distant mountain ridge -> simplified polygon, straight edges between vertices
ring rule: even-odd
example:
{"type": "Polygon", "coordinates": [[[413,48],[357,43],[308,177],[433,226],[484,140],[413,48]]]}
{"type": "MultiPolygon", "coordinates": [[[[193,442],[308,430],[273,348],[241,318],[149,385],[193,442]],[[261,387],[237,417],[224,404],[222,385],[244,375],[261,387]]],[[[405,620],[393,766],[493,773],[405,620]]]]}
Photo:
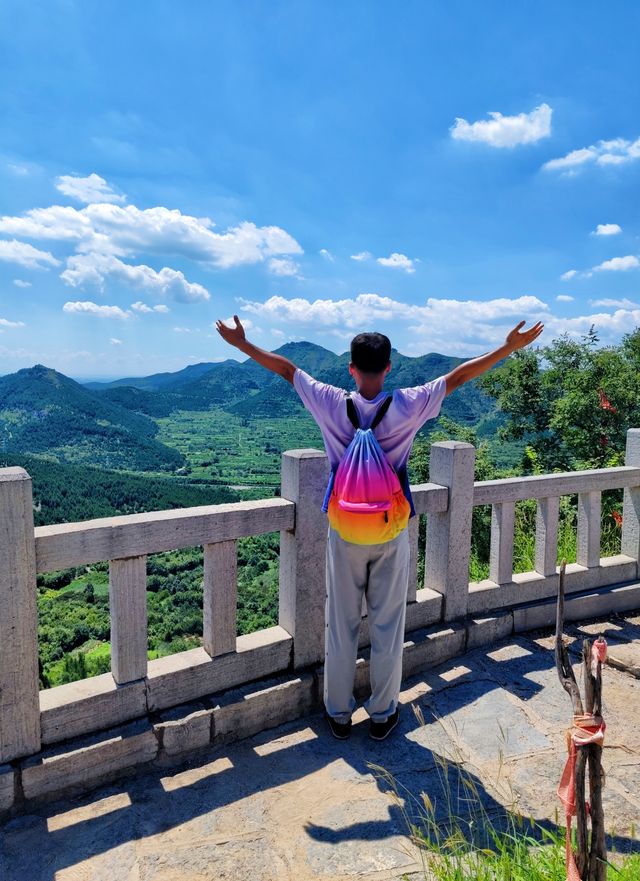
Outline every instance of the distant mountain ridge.
{"type": "MultiPolygon", "coordinates": [[[[195,364],[174,373],[163,373],[127,380],[119,380],[101,385],[100,394],[124,407],[153,416],[169,415],[172,410],[206,410],[213,406],[247,417],[295,415],[303,407],[291,386],[250,359],[243,362],[229,359],[221,362],[195,364]]],[[[339,355],[314,343],[301,341],[286,343],[276,351],[319,380],[346,389],[356,389],[348,371],[349,351],[339,355]]],[[[465,359],[433,353],[411,358],[392,349],[392,368],[385,382],[385,388],[390,389],[419,385],[445,374],[465,359]]],[[[445,401],[443,412],[457,421],[467,424],[475,424],[495,408],[494,403],[472,382],[466,385],[445,401]]]]}
{"type": "Polygon", "coordinates": [[[101,391],[110,388],[122,386],[134,387],[145,390],[155,390],[184,382],[188,382],[198,378],[219,364],[233,362],[232,358],[225,362],[202,362],[188,366],[176,372],[163,372],[144,377],[132,377],[118,379],[106,382],[96,381],[81,383],[91,390],[101,391]]]}
{"type": "MultiPolygon", "coordinates": [[[[103,384],[89,383],[83,385],[46,366],[37,365],[0,378],[0,452],[45,455],[63,462],[98,465],[104,468],[139,471],[175,471],[187,463],[182,453],[156,440],[158,418],[167,417],[174,411],[206,411],[215,408],[248,420],[281,417],[296,419],[304,409],[293,387],[250,359],[242,363],[229,358],[225,361],[190,365],[174,373],[165,372],[139,378],[118,380],[103,384]]],[[[311,342],[292,342],[276,350],[320,381],[348,389],[356,388],[348,372],[349,352],[338,355],[311,342]]],[[[413,358],[392,351],[392,368],[385,383],[386,390],[420,385],[452,370],[462,359],[433,353],[413,358]]],[[[459,423],[473,426],[496,415],[496,405],[473,383],[468,383],[445,400],[442,412],[459,423]]]]}

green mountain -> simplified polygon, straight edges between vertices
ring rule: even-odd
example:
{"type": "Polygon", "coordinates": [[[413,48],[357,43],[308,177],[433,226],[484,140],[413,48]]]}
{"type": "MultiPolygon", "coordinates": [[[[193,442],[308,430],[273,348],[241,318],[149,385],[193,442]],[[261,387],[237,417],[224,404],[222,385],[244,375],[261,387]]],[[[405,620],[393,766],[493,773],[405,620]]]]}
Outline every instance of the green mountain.
{"type": "Polygon", "coordinates": [[[107,468],[172,471],[185,463],[180,453],[156,441],[157,425],[149,418],[86,388],[68,377],[41,364],[0,378],[0,448],[1,452],[44,453],[60,461],[89,463],[107,468]]]}
{"type": "MultiPolygon", "coordinates": [[[[124,407],[153,416],[167,416],[174,410],[205,410],[215,407],[245,418],[273,416],[295,416],[302,408],[298,396],[290,386],[251,360],[240,362],[230,359],[220,363],[194,365],[172,374],[157,374],[130,380],[136,385],[126,389],[123,379],[110,384],[100,393],[124,407]]],[[[290,342],[275,350],[321,381],[349,389],[356,388],[348,372],[349,352],[337,355],[321,346],[308,342],[290,342]]],[[[392,369],[385,383],[387,390],[418,385],[447,373],[464,360],[435,353],[413,358],[392,350],[392,369]]],[[[473,383],[466,385],[445,401],[442,413],[461,423],[473,425],[495,407],[494,403],[473,383]]]]}

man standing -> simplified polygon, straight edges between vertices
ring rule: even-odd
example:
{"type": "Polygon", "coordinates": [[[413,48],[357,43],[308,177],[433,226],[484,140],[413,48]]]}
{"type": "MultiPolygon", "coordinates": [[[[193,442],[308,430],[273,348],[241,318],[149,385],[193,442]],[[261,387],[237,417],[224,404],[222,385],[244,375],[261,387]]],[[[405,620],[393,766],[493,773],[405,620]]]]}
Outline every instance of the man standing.
{"type": "MultiPolygon", "coordinates": [[[[324,693],[326,717],[333,735],[340,740],[349,737],[355,703],[353,688],[363,594],[366,598],[371,644],[371,696],[364,705],[370,717],[370,737],[383,741],[397,725],[409,566],[409,544],[407,527],[392,539],[378,544],[357,544],[343,539],[335,528],[329,527],[326,560],[326,627],[324,693]]],[[[357,427],[364,429],[374,426],[375,439],[398,477],[414,516],[407,474],[407,462],[416,433],[427,420],[437,417],[444,397],[491,368],[507,356],[533,342],[543,330],[541,322],[523,332],[523,320],[508,335],[504,343],[495,350],[461,364],[451,372],[423,385],[395,390],[391,396],[383,391],[384,381],[391,368],[391,345],[389,339],[381,333],[361,333],[352,340],[349,370],[358,390],[350,395],[342,389],[318,381],[280,355],[262,350],[248,341],[238,316],[234,316],[234,329],[217,320],[216,329],[227,342],[291,383],[319,426],[334,476],[357,427]]]]}

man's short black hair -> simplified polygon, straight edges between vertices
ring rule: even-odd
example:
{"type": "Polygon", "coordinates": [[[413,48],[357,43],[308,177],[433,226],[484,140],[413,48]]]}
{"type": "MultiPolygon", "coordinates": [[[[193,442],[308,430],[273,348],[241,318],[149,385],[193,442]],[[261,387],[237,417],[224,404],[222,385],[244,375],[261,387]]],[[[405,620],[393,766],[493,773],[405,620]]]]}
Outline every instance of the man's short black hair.
{"type": "Polygon", "coordinates": [[[391,345],[389,338],[382,334],[374,332],[371,333],[362,333],[353,338],[350,349],[351,353],[351,360],[354,366],[363,373],[378,374],[385,370],[390,361],[391,345]]]}

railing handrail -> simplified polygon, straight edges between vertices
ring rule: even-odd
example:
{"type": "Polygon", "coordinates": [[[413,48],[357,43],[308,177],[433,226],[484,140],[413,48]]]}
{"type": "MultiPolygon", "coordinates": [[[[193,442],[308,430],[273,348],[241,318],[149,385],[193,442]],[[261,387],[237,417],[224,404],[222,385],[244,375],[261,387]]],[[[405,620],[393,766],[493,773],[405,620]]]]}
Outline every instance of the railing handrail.
{"type": "MultiPolygon", "coordinates": [[[[295,503],[278,497],[246,501],[163,510],[36,527],[34,531],[36,550],[36,568],[38,573],[113,559],[118,559],[236,539],[267,532],[293,528],[295,515],[295,503]]],[[[479,481],[474,482],[473,506],[640,486],[640,468],[628,466],[479,481]]],[[[448,488],[435,483],[424,483],[411,486],[417,514],[444,512],[448,504],[448,488]]]]}
{"type": "Polygon", "coordinates": [[[293,528],[295,520],[295,504],[287,499],[275,497],[264,499],[178,509],[171,509],[44,526],[35,527],[36,571],[40,573],[103,561],[139,556],[234,539],[293,528]]]}
{"type": "MultiPolygon", "coordinates": [[[[36,527],[34,531],[36,550],[36,567],[38,574],[64,568],[196,546],[293,528],[295,516],[295,503],[279,497],[199,506],[179,509],[168,509],[36,527]]],[[[439,485],[426,483],[412,486],[417,513],[433,513],[446,510],[448,502],[448,489],[439,485]]]]}
{"type": "Polygon", "coordinates": [[[588,492],[640,486],[640,467],[624,466],[520,477],[516,477],[474,482],[473,506],[510,501],[520,501],[530,499],[537,499],[588,492]]]}

